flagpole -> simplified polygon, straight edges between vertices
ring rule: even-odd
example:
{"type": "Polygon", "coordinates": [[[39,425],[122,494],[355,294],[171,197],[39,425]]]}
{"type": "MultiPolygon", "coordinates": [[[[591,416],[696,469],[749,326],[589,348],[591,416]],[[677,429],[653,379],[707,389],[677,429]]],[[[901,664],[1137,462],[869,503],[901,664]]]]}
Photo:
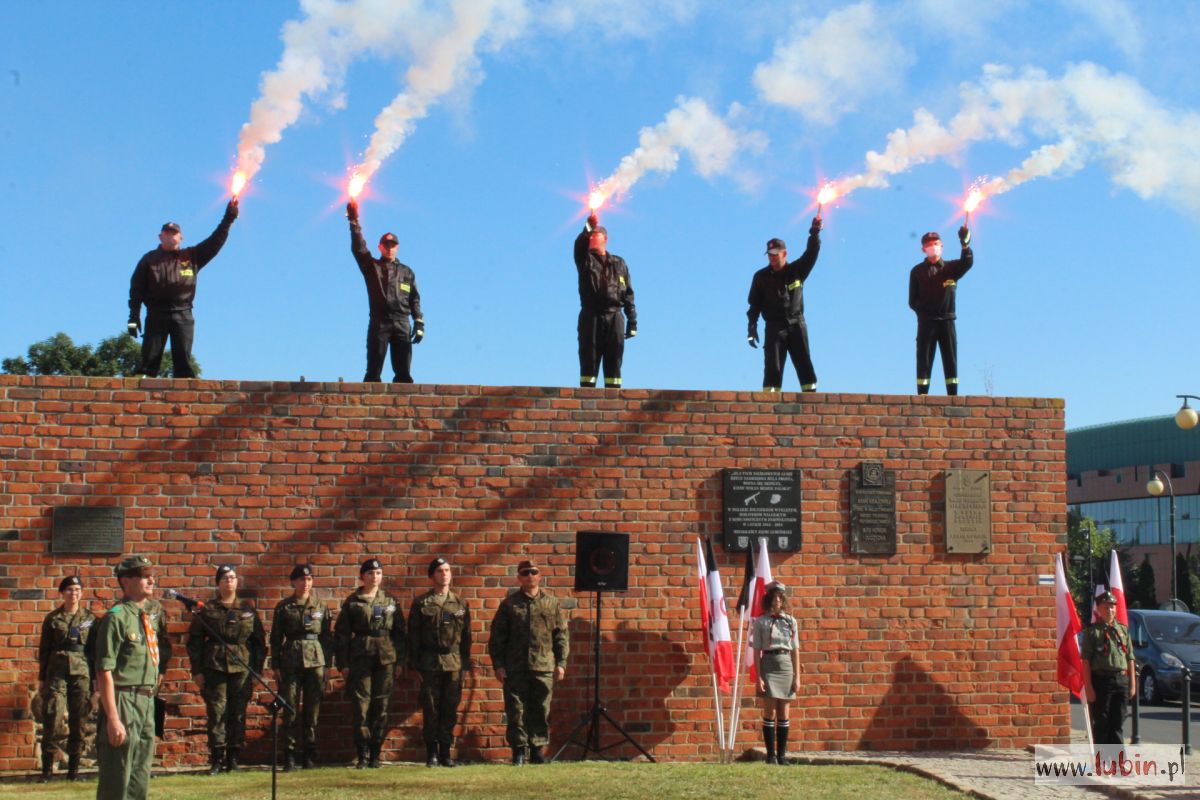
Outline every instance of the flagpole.
{"type": "Polygon", "coordinates": [[[710,663],[714,696],[714,705],[716,713],[718,743],[720,755],[723,759],[724,730],[723,721],[719,699],[719,691],[716,673],[715,666],[710,663]]]}
{"type": "Polygon", "coordinates": [[[729,717],[728,749],[728,760],[732,761],[733,753],[737,732],[737,728],[740,712],[741,669],[743,652],[744,632],[743,624],[744,610],[739,607],[739,620],[738,624],[739,632],[734,682],[731,697],[731,705],[729,717]]]}
{"type": "Polygon", "coordinates": [[[1080,698],[1081,703],[1085,719],[1085,729],[1087,734],[1089,749],[1094,760],[1095,752],[1095,747],[1090,719],[1089,704],[1086,698],[1085,691],[1080,698]]]}

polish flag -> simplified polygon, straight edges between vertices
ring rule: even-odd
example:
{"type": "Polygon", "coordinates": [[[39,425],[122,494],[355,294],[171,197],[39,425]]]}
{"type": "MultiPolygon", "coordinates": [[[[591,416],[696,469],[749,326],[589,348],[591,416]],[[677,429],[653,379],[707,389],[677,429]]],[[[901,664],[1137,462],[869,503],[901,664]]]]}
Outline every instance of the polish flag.
{"type": "Polygon", "coordinates": [[[1057,665],[1056,672],[1056,681],[1082,699],[1083,675],[1082,661],[1077,637],[1082,628],[1066,579],[1061,554],[1057,554],[1055,564],[1056,620],[1057,665]]]}
{"type": "MultiPolygon", "coordinates": [[[[1094,598],[1097,599],[1107,591],[1112,593],[1116,599],[1116,621],[1128,626],[1128,615],[1124,589],[1116,548],[1110,551],[1110,563],[1108,581],[1108,587],[1100,586],[1095,586],[1094,598]]],[[[1098,606],[1093,602],[1093,617],[1092,622],[1101,622],[1098,606]]]]}
{"type": "MultiPolygon", "coordinates": [[[[750,569],[750,551],[747,551],[748,564],[742,590],[738,599],[738,609],[752,621],[766,612],[763,603],[766,588],[772,581],[766,538],[759,537],[758,557],[754,560],[753,575],[750,569]]],[[[749,677],[752,682],[757,681],[757,670],[751,636],[747,638],[743,655],[743,662],[747,665],[749,677]]]]}
{"type": "Polygon", "coordinates": [[[710,662],[720,688],[724,691],[730,691],[730,682],[734,675],[733,649],[728,621],[724,594],[710,541],[702,541],[698,536],[697,543],[698,575],[703,633],[706,652],[710,655],[710,662]]]}

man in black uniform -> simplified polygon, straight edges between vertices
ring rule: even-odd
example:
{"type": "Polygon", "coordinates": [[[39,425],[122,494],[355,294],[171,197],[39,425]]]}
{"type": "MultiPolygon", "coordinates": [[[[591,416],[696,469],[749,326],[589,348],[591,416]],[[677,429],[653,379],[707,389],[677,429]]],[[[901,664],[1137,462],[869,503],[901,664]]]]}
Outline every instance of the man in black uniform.
{"type": "Polygon", "coordinates": [[[390,344],[393,382],[411,383],[412,345],[422,342],[425,330],[419,295],[413,270],[396,258],[398,239],[393,233],[384,233],[379,242],[380,258],[376,259],[370,253],[361,231],[357,203],[352,199],[347,205],[353,255],[366,283],[369,301],[370,316],[367,340],[367,368],[363,381],[379,383],[385,357],[390,344]],[[414,320],[410,335],[409,315],[414,320]]]}
{"type": "Polygon", "coordinates": [[[624,341],[637,335],[637,314],[634,302],[634,292],[626,263],[621,257],[607,252],[608,231],[599,224],[598,216],[593,211],[574,243],[574,258],[578,274],[581,309],[578,320],[578,335],[580,370],[580,387],[595,387],[599,370],[603,366],[605,388],[620,388],[624,341]]]}
{"type": "Polygon", "coordinates": [[[803,284],[815,266],[820,248],[821,218],[817,217],[812,222],[805,252],[796,260],[788,264],[786,245],[782,239],[774,238],[767,243],[768,266],[757,271],[753,277],[748,299],[748,343],[753,349],[758,347],[757,321],[760,313],[765,320],[764,365],[763,391],[777,392],[781,391],[783,366],[789,354],[804,393],[817,389],[817,380],[810,355],[806,324],[803,314],[803,284]]]}
{"type": "Polygon", "coordinates": [[[181,248],[182,236],[180,226],[173,222],[164,223],[159,234],[160,246],[144,255],[135,268],[130,284],[128,333],[135,337],[141,332],[140,311],[142,303],[147,306],[147,314],[142,349],[141,372],[148,377],[157,377],[166,341],[170,337],[174,378],[194,378],[190,360],[194,329],[192,310],[198,272],[219,253],[227,238],[231,225],[238,215],[238,201],[236,197],[227,204],[224,216],[215,231],[206,239],[193,247],[181,248]]]}
{"type": "Polygon", "coordinates": [[[1123,726],[1127,703],[1136,693],[1137,668],[1127,627],[1116,620],[1116,597],[1110,592],[1106,592],[1095,600],[1100,620],[1088,626],[1083,632],[1081,646],[1085,697],[1089,703],[1095,744],[1123,744],[1123,726]]]}
{"type": "Polygon", "coordinates": [[[918,321],[916,346],[917,384],[918,395],[928,394],[930,386],[930,375],[936,347],[940,347],[947,392],[951,396],[958,394],[957,349],[955,323],[955,304],[956,284],[973,266],[973,253],[969,245],[971,237],[969,229],[963,225],[958,232],[962,250],[960,259],[948,262],[942,260],[942,243],[937,231],[923,234],[921,242],[926,259],[911,269],[909,285],[909,306],[916,313],[918,321]]]}

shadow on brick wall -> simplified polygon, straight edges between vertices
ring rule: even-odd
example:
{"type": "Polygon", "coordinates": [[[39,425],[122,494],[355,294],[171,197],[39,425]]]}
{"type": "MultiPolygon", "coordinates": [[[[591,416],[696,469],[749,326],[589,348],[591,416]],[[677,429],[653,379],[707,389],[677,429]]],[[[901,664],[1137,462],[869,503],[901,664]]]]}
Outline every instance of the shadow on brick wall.
{"type": "Polygon", "coordinates": [[[987,731],[968,716],[954,697],[947,692],[910,656],[905,655],[893,665],[891,686],[874,713],[858,745],[858,750],[891,749],[960,750],[968,748],[983,748],[992,744],[987,731]]]}

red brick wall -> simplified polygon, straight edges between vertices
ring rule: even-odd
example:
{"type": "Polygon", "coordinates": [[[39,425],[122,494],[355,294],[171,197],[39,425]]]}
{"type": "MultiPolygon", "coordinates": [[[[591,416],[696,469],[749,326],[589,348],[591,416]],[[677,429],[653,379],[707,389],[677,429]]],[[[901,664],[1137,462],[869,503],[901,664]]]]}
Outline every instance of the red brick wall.
{"type": "MultiPolygon", "coordinates": [[[[792,586],[803,627],[803,687],[791,738],[799,750],[1016,746],[1066,737],[1065,693],[1054,683],[1053,590],[1036,582],[1066,541],[1063,402],[1047,399],[701,392],[506,387],[196,382],[1,377],[0,388],[0,769],[33,769],[34,724],[29,714],[40,620],[56,603],[59,577],[79,569],[96,612],[115,595],[110,556],[51,556],[49,523],[55,505],[118,505],[126,509],[126,550],[146,553],[160,565],[161,584],[208,596],[215,563],[233,562],[265,615],[289,589],[285,574],[298,558],[316,565],[318,591],[336,605],[357,583],[357,566],[368,553],[384,560],[386,586],[406,599],[426,586],[425,567],[434,555],[447,556],[457,568],[456,584],[475,607],[476,657],[486,665],[487,624],[526,552],[544,563],[547,586],[572,610],[573,653],[568,677],[555,696],[554,733],[560,743],[589,704],[593,595],[572,593],[574,534],[581,528],[631,533],[631,590],[604,598],[602,696],[611,711],[657,758],[711,758],[714,740],[711,683],[696,635],[694,537],[721,535],[721,470],[726,467],[803,469],[803,550],[773,559],[774,574],[792,586]],[[891,558],[848,554],[848,474],[863,460],[883,460],[897,475],[898,553],[891,558]],[[991,470],[993,551],[987,556],[946,555],[943,516],[943,472],[953,467],[991,470]]],[[[203,706],[190,685],[185,654],[166,675],[171,729],[159,748],[167,765],[203,759],[203,706]]],[[[466,693],[462,746],[468,758],[504,756],[502,697],[489,669],[482,669],[466,693]]],[[[406,679],[395,692],[389,750],[395,758],[422,754],[415,691],[406,679]]],[[[322,726],[336,755],[349,755],[348,707],[339,695],[323,707],[322,726]]],[[[731,600],[738,590],[743,556],[720,552],[717,557],[731,600]]],[[[266,712],[251,706],[251,757],[265,757],[266,712]]],[[[757,715],[748,696],[741,745],[755,745],[757,715]]],[[[187,627],[181,607],[167,601],[178,639],[187,627]]]]}

